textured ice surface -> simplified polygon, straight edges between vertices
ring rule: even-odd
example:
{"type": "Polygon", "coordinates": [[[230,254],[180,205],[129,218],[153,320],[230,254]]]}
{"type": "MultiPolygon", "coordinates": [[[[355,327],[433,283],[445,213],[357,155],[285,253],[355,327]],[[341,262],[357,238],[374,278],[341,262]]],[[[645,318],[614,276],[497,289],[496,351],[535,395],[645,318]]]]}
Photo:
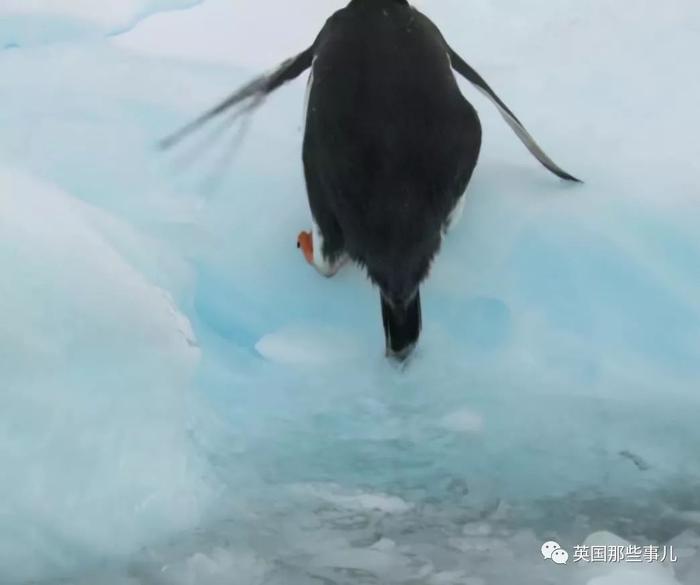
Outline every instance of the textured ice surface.
{"type": "Polygon", "coordinates": [[[690,74],[699,46],[700,8],[691,0],[620,5],[565,2],[422,2],[454,46],[481,71],[557,161],[587,181],[574,189],[548,176],[526,153],[488,104],[464,87],[482,115],[486,141],[462,221],[450,235],[423,292],[425,336],[409,367],[397,369],[384,361],[378,297],[361,272],[349,266],[331,281],[321,278],[302,261],[294,241],[309,222],[300,163],[303,79],[274,94],[256,115],[233,161],[234,131],[203,152],[209,133],[169,156],[155,153],[155,141],[247,78],[309,44],[324,18],[340,3],[229,2],[209,0],[190,10],[145,16],[150,9],[190,4],[5,2],[0,9],[1,46],[21,45],[0,53],[0,264],[0,583],[271,585],[349,584],[510,585],[690,585],[700,578],[699,426],[700,328],[699,78],[690,74]],[[674,566],[557,566],[541,559],[540,544],[553,538],[570,550],[603,531],[633,544],[673,544],[681,554],[674,566]],[[125,35],[113,34],[139,20],[125,35]]]}
{"type": "Polygon", "coordinates": [[[2,374],[2,412],[0,430],[0,458],[4,475],[0,487],[0,564],[3,580],[46,575],[48,571],[76,570],[83,550],[104,556],[127,553],[143,538],[144,531],[163,537],[199,519],[199,500],[209,489],[193,471],[197,466],[186,431],[191,393],[189,386],[199,359],[196,337],[186,316],[178,309],[170,292],[159,287],[125,258],[131,250],[147,265],[159,247],[133,233],[133,228],[51,185],[16,170],[0,169],[0,261],[4,269],[0,289],[0,370],[2,374]]]}
{"type": "Polygon", "coordinates": [[[107,34],[117,34],[128,30],[142,20],[159,11],[176,10],[196,6],[201,0],[116,0],[107,2],[90,0],[3,0],[3,4],[0,8],[0,49],[21,47],[39,44],[61,42],[87,37],[98,37],[107,34]]]}

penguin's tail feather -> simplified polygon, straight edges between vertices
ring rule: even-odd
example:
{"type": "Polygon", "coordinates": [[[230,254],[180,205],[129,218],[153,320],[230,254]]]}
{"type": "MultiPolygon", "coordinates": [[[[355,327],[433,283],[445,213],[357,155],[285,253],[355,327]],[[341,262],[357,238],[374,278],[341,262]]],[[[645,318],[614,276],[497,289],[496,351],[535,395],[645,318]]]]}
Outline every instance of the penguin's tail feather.
{"type": "Polygon", "coordinates": [[[416,291],[415,295],[408,303],[392,302],[386,299],[384,295],[381,295],[382,316],[385,334],[387,356],[402,362],[410,355],[416,344],[420,335],[422,323],[420,297],[420,292],[416,291]]]}

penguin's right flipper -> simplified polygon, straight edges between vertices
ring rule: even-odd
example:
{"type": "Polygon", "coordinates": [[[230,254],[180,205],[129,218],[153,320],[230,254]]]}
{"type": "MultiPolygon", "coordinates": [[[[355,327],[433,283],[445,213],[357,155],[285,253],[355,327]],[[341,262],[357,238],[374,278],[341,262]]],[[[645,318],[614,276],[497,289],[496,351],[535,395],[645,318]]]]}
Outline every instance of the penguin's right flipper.
{"type": "Polygon", "coordinates": [[[243,111],[255,108],[262,100],[266,96],[286,82],[297,77],[312,65],[314,44],[301,53],[285,61],[273,71],[254,79],[242,87],[222,102],[209,110],[173,134],[160,141],[159,146],[164,149],[172,147],[198,128],[235,106],[249,99],[253,100],[243,111]]]}
{"type": "Polygon", "coordinates": [[[496,105],[500,113],[511,128],[535,158],[552,173],[567,181],[583,182],[565,171],[555,163],[541,148],[514,114],[497,95],[477,71],[470,66],[451,48],[447,46],[452,68],[469,81],[496,105]]]}

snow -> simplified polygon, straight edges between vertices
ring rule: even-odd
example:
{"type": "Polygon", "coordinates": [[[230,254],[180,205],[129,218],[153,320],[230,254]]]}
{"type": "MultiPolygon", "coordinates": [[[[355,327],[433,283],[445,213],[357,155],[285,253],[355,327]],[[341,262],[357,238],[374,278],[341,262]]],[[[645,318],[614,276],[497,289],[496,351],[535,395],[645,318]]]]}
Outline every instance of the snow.
{"type": "Polygon", "coordinates": [[[424,337],[408,367],[396,368],[384,360],[378,294],[354,266],[326,280],[304,263],[295,236],[309,225],[300,160],[304,78],[268,98],[236,146],[234,132],[203,149],[213,136],[208,132],[173,154],[156,152],[156,141],[256,73],[307,47],[327,16],[343,2],[141,1],[4,1],[0,12],[0,77],[0,159],[0,583],[272,585],[429,583],[433,585],[690,585],[700,578],[698,381],[700,377],[700,197],[699,77],[691,75],[700,42],[700,8],[693,0],[640,1],[633,14],[622,3],[531,0],[527,3],[447,0],[417,3],[439,24],[451,44],[481,72],[557,162],[587,182],[572,188],[548,176],[525,151],[489,104],[465,84],[463,88],[482,116],[486,140],[461,223],[451,232],[423,293],[424,337]],[[674,544],[679,562],[653,565],[558,566],[542,559],[539,547],[552,539],[568,550],[585,543],[674,544]]]}
{"type": "MultiPolygon", "coordinates": [[[[0,289],[0,361],[3,406],[0,455],[4,477],[0,487],[0,516],[5,524],[0,541],[0,565],[5,579],[38,577],[50,570],[76,570],[72,551],[86,549],[105,556],[130,552],[146,527],[153,535],[165,535],[194,523],[200,516],[198,498],[210,489],[189,468],[197,465],[183,425],[187,418],[189,380],[194,376],[200,356],[196,336],[187,317],[177,307],[170,293],[154,284],[126,260],[118,245],[133,237],[132,228],[50,184],[16,170],[0,169],[0,228],[4,236],[0,254],[4,274],[0,289]]],[[[155,253],[158,247],[140,238],[133,244],[145,256],[155,253]]]]}
{"type": "Polygon", "coordinates": [[[269,6],[269,18],[262,17],[261,8],[244,0],[206,0],[197,10],[163,13],[154,16],[127,33],[114,38],[114,45],[136,53],[162,57],[176,57],[187,61],[244,64],[256,68],[269,68],[288,55],[296,54],[310,45],[325,21],[333,12],[345,4],[341,1],[334,0],[321,3],[314,0],[301,0],[291,3],[276,2],[269,6]],[[265,43],[259,43],[260,35],[264,35],[265,43]],[[287,25],[294,21],[294,26],[287,25]]]}
{"type": "Polygon", "coordinates": [[[478,414],[466,409],[455,411],[445,416],[441,422],[443,427],[454,432],[477,433],[481,431],[483,426],[483,418],[478,414]]]}
{"type": "Polygon", "coordinates": [[[255,346],[260,355],[270,361],[290,365],[294,364],[315,367],[339,365],[346,361],[353,355],[360,359],[370,357],[369,352],[363,351],[362,340],[349,338],[340,331],[324,328],[306,328],[298,326],[274,332],[264,336],[255,346]]]}
{"type": "MultiPolygon", "coordinates": [[[[592,565],[585,568],[588,575],[594,575],[586,585],[629,585],[633,584],[654,585],[678,585],[678,581],[674,577],[673,569],[662,564],[636,563],[637,562],[609,567],[596,567],[592,565]]],[[[628,547],[631,543],[610,533],[601,532],[590,535],[583,544],[590,546],[621,546],[628,547]]]]}
{"type": "Polygon", "coordinates": [[[82,38],[121,33],[129,30],[142,20],[156,12],[189,8],[200,3],[200,0],[124,0],[109,2],[95,2],[91,0],[4,0],[0,16],[0,48],[24,46],[61,42],[82,38]]]}

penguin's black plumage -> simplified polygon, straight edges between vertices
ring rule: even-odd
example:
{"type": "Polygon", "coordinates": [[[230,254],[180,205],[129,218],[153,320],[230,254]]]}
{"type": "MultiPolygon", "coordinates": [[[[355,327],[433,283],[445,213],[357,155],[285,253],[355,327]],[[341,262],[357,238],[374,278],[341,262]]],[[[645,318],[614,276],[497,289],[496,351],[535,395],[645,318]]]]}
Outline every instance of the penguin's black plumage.
{"type": "Polygon", "coordinates": [[[476,112],[460,93],[441,34],[428,20],[401,0],[353,0],[347,8],[335,14],[327,23],[317,40],[308,100],[303,159],[311,212],[323,237],[323,256],[332,262],[344,253],[366,267],[367,273],[380,290],[387,353],[400,357],[407,356],[420,334],[421,311],[418,290],[440,246],[447,219],[464,192],[476,164],[481,142],[481,128],[476,112]]]}
{"type": "Polygon", "coordinates": [[[495,94],[484,80],[449,47],[436,25],[404,0],[355,0],[329,18],[313,45],[269,74],[255,80],[165,142],[169,146],[197,126],[247,100],[254,108],[265,95],[310,67],[303,154],[304,173],[313,221],[312,233],[300,236],[299,243],[310,263],[325,275],[332,275],[347,257],[364,266],[371,280],[379,287],[387,354],[403,360],[417,343],[421,328],[420,285],[440,247],[442,238],[458,209],[477,162],[481,144],[481,126],[476,112],[460,91],[452,69],[464,76],[492,100],[521,140],[546,168],[565,180],[578,181],[548,158],[505,104],[495,94]]]}

